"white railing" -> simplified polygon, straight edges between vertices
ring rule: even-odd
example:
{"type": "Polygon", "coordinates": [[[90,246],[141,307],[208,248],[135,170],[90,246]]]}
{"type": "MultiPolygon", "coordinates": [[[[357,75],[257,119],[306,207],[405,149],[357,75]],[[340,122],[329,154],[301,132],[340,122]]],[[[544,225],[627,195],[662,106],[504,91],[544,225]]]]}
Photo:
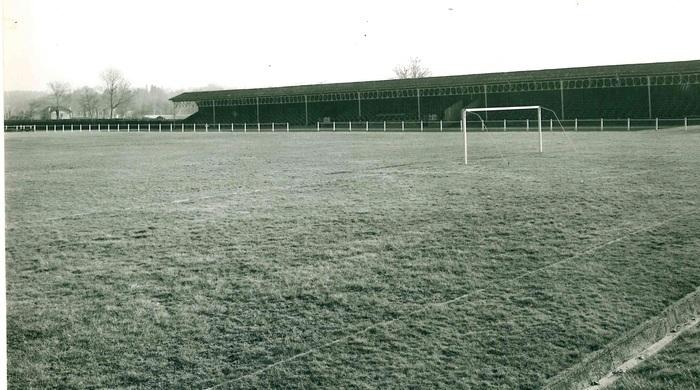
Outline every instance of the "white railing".
{"type": "MultiPolygon", "coordinates": [[[[144,123],[140,122],[100,123],[48,123],[4,125],[4,130],[8,132],[21,131],[25,132],[86,133],[98,132],[153,133],[219,133],[312,132],[455,132],[461,131],[461,121],[414,121],[340,121],[318,122],[307,125],[292,124],[288,122],[220,123],[144,123]]],[[[616,119],[601,118],[595,119],[575,119],[560,120],[550,119],[543,120],[543,131],[567,131],[630,131],[656,129],[681,128],[687,130],[689,126],[700,126],[700,118],[660,119],[636,119],[632,118],[616,119]]],[[[468,121],[468,132],[486,131],[536,131],[536,120],[522,119],[523,120],[500,119],[481,122],[477,120],[468,121]]]]}

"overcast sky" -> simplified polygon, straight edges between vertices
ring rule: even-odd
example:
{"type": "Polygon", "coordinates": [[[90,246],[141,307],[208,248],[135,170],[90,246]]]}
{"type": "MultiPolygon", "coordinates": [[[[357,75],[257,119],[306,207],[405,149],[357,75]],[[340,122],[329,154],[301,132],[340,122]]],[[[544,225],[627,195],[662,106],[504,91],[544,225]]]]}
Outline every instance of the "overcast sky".
{"type": "Polygon", "coordinates": [[[213,84],[228,88],[239,88],[384,79],[393,77],[392,67],[416,56],[437,75],[449,75],[593,65],[700,59],[699,0],[634,1],[612,0],[483,0],[382,1],[378,0],[331,1],[121,0],[3,0],[4,55],[4,90],[45,90],[48,81],[66,81],[74,87],[99,85],[99,73],[109,66],[121,70],[136,88],[149,85],[186,89],[213,84]]]}

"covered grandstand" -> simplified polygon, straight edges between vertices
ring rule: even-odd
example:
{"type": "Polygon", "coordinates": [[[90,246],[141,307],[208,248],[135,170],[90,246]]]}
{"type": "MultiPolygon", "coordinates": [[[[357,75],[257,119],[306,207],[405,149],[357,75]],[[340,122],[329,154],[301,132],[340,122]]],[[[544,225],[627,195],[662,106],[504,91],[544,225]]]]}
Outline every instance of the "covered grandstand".
{"type": "MultiPolygon", "coordinates": [[[[170,99],[177,104],[196,104],[199,110],[185,121],[192,123],[225,123],[286,122],[298,125],[311,125],[317,122],[342,121],[414,121],[459,120],[459,110],[464,107],[488,107],[538,104],[554,109],[561,119],[586,118],[669,118],[700,117],[700,60],[676,62],[603,66],[436,77],[262,88],[195,92],[186,92],[170,99]]],[[[490,119],[521,119],[518,112],[490,113],[490,119]]]]}

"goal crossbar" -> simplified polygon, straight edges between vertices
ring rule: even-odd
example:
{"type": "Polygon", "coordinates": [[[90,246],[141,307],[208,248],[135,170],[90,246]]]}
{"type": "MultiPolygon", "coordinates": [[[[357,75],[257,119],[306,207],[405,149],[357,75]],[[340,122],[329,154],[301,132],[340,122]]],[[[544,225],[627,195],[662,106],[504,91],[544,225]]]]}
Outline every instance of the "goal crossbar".
{"type": "Polygon", "coordinates": [[[528,110],[537,110],[537,119],[539,138],[539,152],[542,153],[543,151],[541,111],[542,111],[542,106],[534,105],[532,106],[517,106],[501,107],[479,108],[466,108],[462,109],[461,120],[464,142],[464,162],[466,166],[468,161],[467,134],[467,113],[494,111],[528,110]]]}

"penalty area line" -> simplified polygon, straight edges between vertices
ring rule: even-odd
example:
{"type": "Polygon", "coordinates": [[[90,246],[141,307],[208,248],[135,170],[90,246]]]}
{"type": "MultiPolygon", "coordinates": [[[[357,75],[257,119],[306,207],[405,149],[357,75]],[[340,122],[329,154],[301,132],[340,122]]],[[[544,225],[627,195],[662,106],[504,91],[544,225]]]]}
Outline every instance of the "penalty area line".
{"type": "Polygon", "coordinates": [[[575,253],[569,257],[547,264],[543,266],[526,272],[510,279],[495,282],[476,290],[461,295],[446,301],[426,304],[421,308],[401,314],[392,319],[375,323],[364,328],[318,346],[268,365],[259,369],[230,380],[225,381],[205,389],[210,390],[218,389],[224,386],[235,383],[247,378],[253,377],[289,362],[311,354],[320,350],[328,348],[356,337],[367,333],[375,329],[386,326],[432,309],[448,305],[465,299],[469,297],[486,291],[494,287],[505,285],[559,265],[593,253],[601,249],[624,240],[634,235],[644,232],[650,231],[689,214],[693,214],[695,212],[684,213],[673,216],[667,219],[631,230],[620,236],[580,252],[575,253]]]}

